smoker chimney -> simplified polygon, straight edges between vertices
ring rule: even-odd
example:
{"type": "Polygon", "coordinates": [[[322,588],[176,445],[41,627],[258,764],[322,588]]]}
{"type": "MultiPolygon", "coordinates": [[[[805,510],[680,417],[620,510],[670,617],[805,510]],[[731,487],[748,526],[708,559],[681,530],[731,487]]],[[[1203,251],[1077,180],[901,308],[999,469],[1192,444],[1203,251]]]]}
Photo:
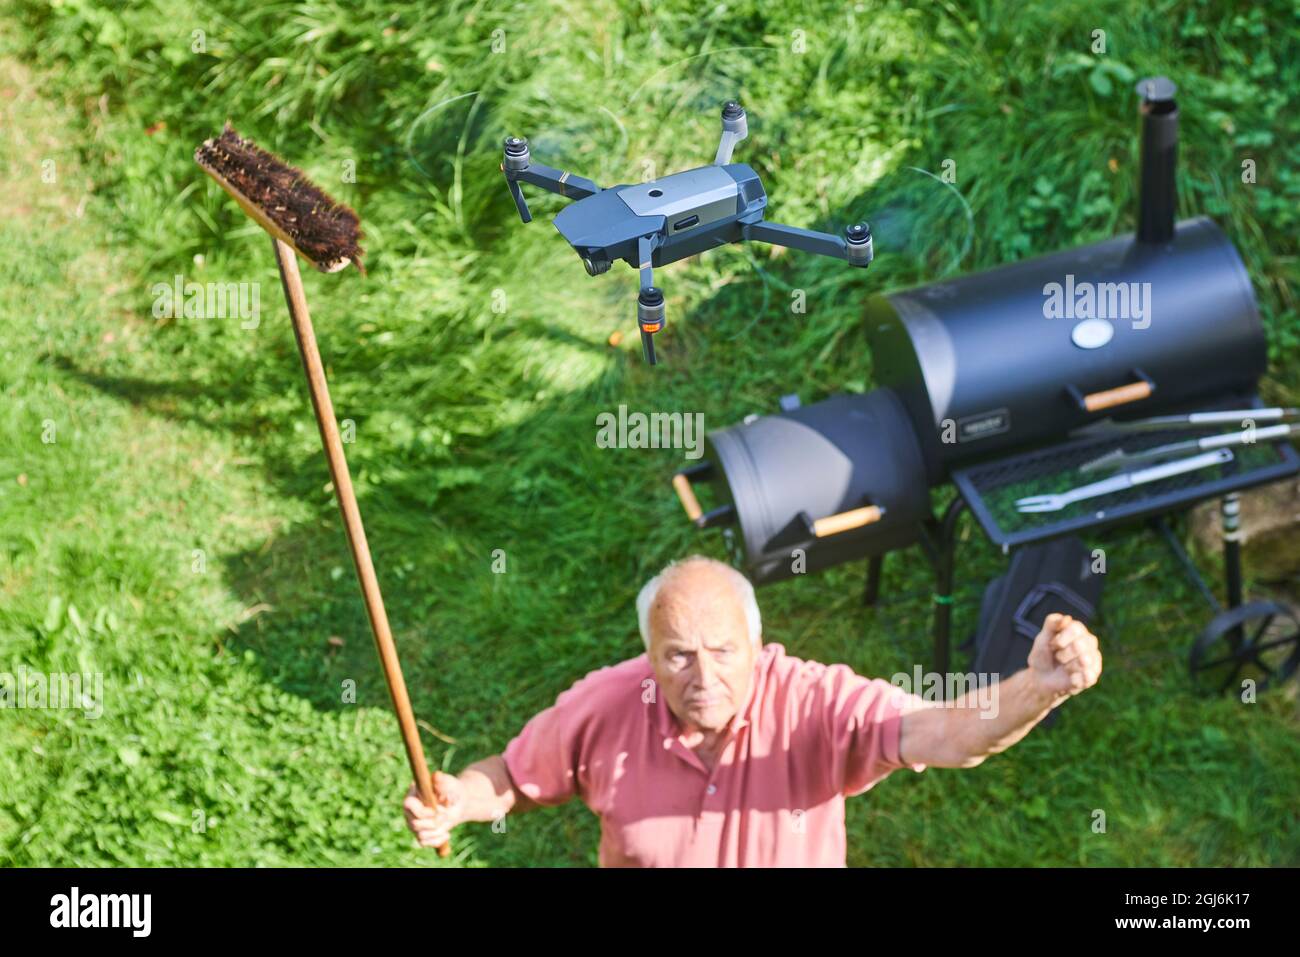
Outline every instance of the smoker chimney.
{"type": "Polygon", "coordinates": [[[1140,97],[1141,135],[1140,183],[1137,238],[1140,243],[1163,244],[1173,239],[1176,207],[1176,166],[1178,135],[1178,115],[1175,84],[1165,76],[1141,79],[1135,87],[1140,97]]]}

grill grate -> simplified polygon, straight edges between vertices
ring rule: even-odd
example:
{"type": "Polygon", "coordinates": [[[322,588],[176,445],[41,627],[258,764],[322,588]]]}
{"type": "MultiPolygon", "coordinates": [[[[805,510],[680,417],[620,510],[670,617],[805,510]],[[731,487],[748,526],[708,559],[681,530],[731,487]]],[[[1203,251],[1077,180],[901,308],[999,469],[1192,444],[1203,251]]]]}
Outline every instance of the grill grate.
{"type": "Polygon", "coordinates": [[[1182,429],[1154,432],[1087,436],[953,471],[953,481],[989,538],[1003,549],[1189,507],[1198,502],[1300,473],[1300,456],[1286,441],[1237,446],[1231,462],[1075,503],[1057,512],[1019,513],[1014,504],[1018,498],[1037,494],[1061,492],[1118,474],[1114,472],[1080,472],[1080,465],[1118,448],[1133,452],[1173,442],[1228,432],[1221,425],[1198,430],[1182,429]]]}

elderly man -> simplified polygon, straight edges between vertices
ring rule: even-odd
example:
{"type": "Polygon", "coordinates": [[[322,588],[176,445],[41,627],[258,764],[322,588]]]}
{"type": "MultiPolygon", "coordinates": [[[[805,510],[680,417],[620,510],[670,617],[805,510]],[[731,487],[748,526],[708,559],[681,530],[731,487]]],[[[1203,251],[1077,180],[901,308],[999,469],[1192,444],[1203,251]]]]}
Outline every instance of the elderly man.
{"type": "Polygon", "coordinates": [[[996,709],[977,701],[975,690],[952,702],[929,703],[882,680],[863,678],[844,665],[826,665],[789,656],[780,644],[762,644],[759,612],[750,582],[727,564],[696,556],[671,565],[643,588],[636,603],[646,654],[588,674],[530,720],[501,754],[479,761],[455,776],[438,773],[434,780],[443,804],[427,809],[412,790],[403,805],[409,826],[425,846],[440,845],[459,822],[492,820],[541,805],[550,807],[578,797],[601,818],[600,863],[605,866],[844,866],[846,862],[845,797],[862,793],[900,767],[973,767],[1021,739],[1055,705],[1097,682],[1102,666],[1097,640],[1081,623],[1060,615],[1049,615],[1031,650],[1028,667],[996,685],[996,709]]]}

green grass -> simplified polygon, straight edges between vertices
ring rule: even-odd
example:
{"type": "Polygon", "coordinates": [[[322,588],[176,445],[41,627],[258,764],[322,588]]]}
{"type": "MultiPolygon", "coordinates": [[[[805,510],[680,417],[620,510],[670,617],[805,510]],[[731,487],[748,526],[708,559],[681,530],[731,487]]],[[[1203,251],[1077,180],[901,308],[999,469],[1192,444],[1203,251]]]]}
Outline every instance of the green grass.
{"type": "MultiPolygon", "coordinates": [[[[704,411],[713,429],[797,390],[806,402],[873,382],[859,314],[863,296],[1131,230],[1136,152],[1132,76],[1169,71],[1182,88],[1182,211],[1213,214],[1237,243],[1251,271],[1273,351],[1266,399],[1300,402],[1300,325],[1295,314],[1300,226],[1300,21],[1293,5],[1208,3],[884,4],[592,3],[144,2],[123,11],[80,1],[0,3],[4,107],[0,356],[0,665],[104,673],[105,714],[9,710],[0,715],[0,860],[20,864],[438,864],[412,848],[396,810],[408,778],[327,479],[267,240],[192,163],[192,150],[228,118],[360,210],[371,275],[305,276],[339,417],[356,423],[349,457],[430,760],[453,769],[501,749],[527,718],[587,671],[639,652],[632,602],[639,583],[669,559],[722,544],[691,533],[665,483],[681,453],[597,449],[594,416],[623,402],[636,409],[704,411]],[[536,223],[520,225],[497,168],[502,135],[528,134],[537,157],[612,185],[710,160],[720,101],[735,95],[751,109],[750,137],[736,154],[764,176],[772,219],[815,228],[871,219],[879,256],[866,276],[814,258],[735,246],[663,270],[670,307],[664,366],[645,369],[633,347],[629,269],[590,280],[547,222],[563,201],[530,192],[536,223]],[[260,282],[262,320],[154,318],[151,287],[179,273],[194,281],[260,282]],[[915,169],[938,172],[955,160],[957,193],[915,169]],[[1240,184],[1242,159],[1256,160],[1258,183],[1240,184]],[[1089,52],[1094,29],[1107,31],[1107,54],[1089,52]],[[794,291],[805,291],[807,314],[790,314],[794,291]]],[[[1111,578],[1101,635],[1110,666],[1099,687],[1068,705],[1060,723],[974,770],[899,774],[849,806],[851,864],[1300,864],[1300,723],[1293,689],[1249,705],[1192,698],[1184,676],[1185,647],[1207,617],[1199,598],[1147,536],[1106,539],[1111,578]]],[[[800,655],[888,676],[927,658],[929,568],[914,550],[889,558],[886,606],[862,611],[856,566],[761,592],[768,637],[800,655]]],[[[457,832],[457,864],[594,864],[598,825],[577,805],[457,832]]],[[[973,628],[979,588],[1002,561],[970,523],[963,524],[957,632],[973,628]]]]}

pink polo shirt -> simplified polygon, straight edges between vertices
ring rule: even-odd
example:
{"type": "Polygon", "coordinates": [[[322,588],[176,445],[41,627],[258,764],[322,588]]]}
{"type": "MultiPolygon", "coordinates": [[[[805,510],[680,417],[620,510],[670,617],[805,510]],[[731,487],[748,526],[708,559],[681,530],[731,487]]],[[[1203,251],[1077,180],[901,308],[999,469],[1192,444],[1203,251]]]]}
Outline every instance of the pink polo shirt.
{"type": "Polygon", "coordinates": [[[846,866],[845,797],[864,792],[900,766],[899,745],[902,714],[923,705],[920,699],[880,679],[862,678],[845,665],[825,665],[788,656],[780,643],[762,647],[746,704],[736,715],[712,773],[680,740],[681,726],[662,698],[646,654],[593,672],[559,695],[554,705],[535,715],[508,745],[503,756],[516,788],[540,805],[558,805],[576,796],[600,817],[602,834],[599,853],[601,866],[846,866]]]}

